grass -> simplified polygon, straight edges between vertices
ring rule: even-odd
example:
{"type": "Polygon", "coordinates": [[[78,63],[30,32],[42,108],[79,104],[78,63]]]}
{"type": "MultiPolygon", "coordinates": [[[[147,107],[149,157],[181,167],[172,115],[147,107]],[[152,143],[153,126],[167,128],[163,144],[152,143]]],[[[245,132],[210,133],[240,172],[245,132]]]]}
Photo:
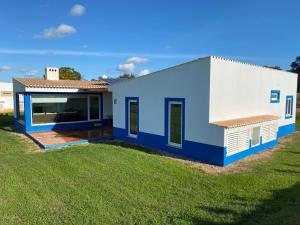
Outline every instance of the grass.
{"type": "MultiPolygon", "coordinates": [[[[34,152],[30,149],[30,145],[8,129],[12,122],[11,116],[1,115],[0,121],[0,224],[129,224],[207,224],[211,225],[226,224],[241,224],[245,225],[254,224],[300,224],[300,133],[296,134],[284,149],[280,149],[273,155],[271,160],[260,163],[253,162],[251,169],[238,173],[231,173],[211,175],[169,159],[132,148],[109,144],[93,144],[83,145],[45,152],[34,152]]],[[[298,130],[300,122],[298,119],[298,130]]]]}

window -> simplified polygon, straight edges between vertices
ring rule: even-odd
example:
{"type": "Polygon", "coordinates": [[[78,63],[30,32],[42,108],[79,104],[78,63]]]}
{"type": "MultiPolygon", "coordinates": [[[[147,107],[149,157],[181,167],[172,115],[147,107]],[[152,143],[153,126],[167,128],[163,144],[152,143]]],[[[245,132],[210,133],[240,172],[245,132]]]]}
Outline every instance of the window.
{"type": "Polygon", "coordinates": [[[256,127],[253,127],[252,130],[252,147],[256,146],[260,144],[260,126],[256,127]]]}
{"type": "Polygon", "coordinates": [[[292,118],[293,114],[293,96],[287,96],[286,98],[286,102],[285,117],[287,119],[292,118]]]}
{"type": "Polygon", "coordinates": [[[279,103],[280,101],[280,91],[278,90],[271,90],[271,103],[279,103]]]}
{"type": "Polygon", "coordinates": [[[18,103],[17,112],[17,117],[18,121],[24,123],[25,119],[24,108],[24,95],[22,94],[17,94],[18,103]]]}
{"type": "MultiPolygon", "coordinates": [[[[75,95],[59,94],[45,95],[33,94],[31,102],[32,102],[32,123],[35,124],[60,123],[66,122],[87,121],[88,119],[88,95],[75,95]]],[[[98,113],[93,110],[93,117],[98,113]]]]}
{"type": "Polygon", "coordinates": [[[6,97],[10,97],[13,96],[13,92],[9,91],[2,91],[1,93],[0,91],[0,96],[6,97]]]}
{"type": "Polygon", "coordinates": [[[97,95],[93,96],[89,96],[89,112],[90,118],[88,119],[93,120],[99,120],[100,118],[100,111],[99,96],[95,96],[97,95]]]}
{"type": "Polygon", "coordinates": [[[128,110],[129,110],[128,114],[129,118],[128,117],[129,122],[129,126],[128,133],[129,131],[129,136],[135,137],[137,136],[138,128],[138,104],[137,100],[129,100],[128,103],[129,105],[128,110]]]}
{"type": "Polygon", "coordinates": [[[168,134],[169,145],[177,147],[181,147],[182,143],[182,103],[180,102],[169,102],[169,136],[168,134]]]}

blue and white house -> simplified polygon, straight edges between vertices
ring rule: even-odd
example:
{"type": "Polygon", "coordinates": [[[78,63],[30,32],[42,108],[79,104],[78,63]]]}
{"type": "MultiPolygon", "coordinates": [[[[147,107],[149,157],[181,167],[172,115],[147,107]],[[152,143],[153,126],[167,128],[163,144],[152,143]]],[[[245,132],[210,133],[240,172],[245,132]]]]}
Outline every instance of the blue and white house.
{"type": "Polygon", "coordinates": [[[16,126],[27,133],[39,131],[94,126],[112,121],[113,127],[113,138],[141,145],[159,149],[172,154],[194,160],[198,160],[220,166],[225,166],[235,161],[260,151],[273,147],[278,143],[278,139],[295,131],[297,74],[210,56],[189,62],[133,79],[112,83],[101,81],[94,82],[88,81],[60,81],[54,67],[46,69],[45,80],[29,79],[14,79],[15,116],[16,126]]]}
{"type": "Polygon", "coordinates": [[[163,150],[163,151],[195,160],[200,160],[214,165],[225,166],[235,161],[255,153],[275,146],[280,138],[295,131],[296,104],[297,74],[272,69],[211,56],[199,59],[169,68],[140,77],[111,85],[109,89],[113,94],[113,132],[115,138],[163,150]]]}

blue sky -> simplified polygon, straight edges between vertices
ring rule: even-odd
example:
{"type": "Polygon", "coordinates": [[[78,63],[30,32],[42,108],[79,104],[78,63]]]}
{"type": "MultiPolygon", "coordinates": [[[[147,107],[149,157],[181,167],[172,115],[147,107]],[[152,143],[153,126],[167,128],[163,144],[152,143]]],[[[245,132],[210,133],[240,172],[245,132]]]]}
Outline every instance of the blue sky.
{"type": "Polygon", "coordinates": [[[277,65],[287,70],[290,64],[300,52],[300,23],[300,0],[270,1],[217,0],[205,1],[195,0],[175,1],[147,1],[141,0],[121,1],[64,1],[60,0],[42,1],[37,0],[25,1],[1,0],[0,23],[0,81],[9,81],[13,77],[38,77],[43,75],[44,66],[52,66],[56,67],[69,66],[74,68],[83,74],[85,79],[91,79],[104,75],[115,77],[125,72],[133,72],[137,74],[142,74],[154,71],[206,55],[216,55],[262,65],[277,65]]]}

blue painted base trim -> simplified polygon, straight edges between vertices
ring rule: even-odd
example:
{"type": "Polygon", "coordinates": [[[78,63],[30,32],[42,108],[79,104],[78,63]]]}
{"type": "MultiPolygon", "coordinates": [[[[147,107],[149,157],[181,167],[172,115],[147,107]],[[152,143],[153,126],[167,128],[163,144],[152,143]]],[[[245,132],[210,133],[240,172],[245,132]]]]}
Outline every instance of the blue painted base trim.
{"type": "Polygon", "coordinates": [[[114,127],[113,132],[114,138],[125,141],[130,143],[143,145],[159,149],[165,152],[169,153],[189,159],[202,161],[214,165],[223,166],[223,161],[225,152],[223,147],[211,145],[189,141],[183,140],[182,148],[178,148],[167,145],[167,139],[165,136],[157,135],[141,132],[138,133],[138,137],[134,138],[128,137],[126,129],[118,128],[114,127]]]}
{"type": "Polygon", "coordinates": [[[28,127],[26,130],[27,133],[37,132],[41,131],[58,130],[69,129],[84,128],[93,127],[96,125],[94,124],[102,123],[101,119],[100,121],[91,121],[74,123],[56,124],[50,125],[32,126],[28,127]]]}
{"type": "Polygon", "coordinates": [[[252,147],[247,150],[234,154],[230,156],[225,157],[223,166],[226,166],[236,161],[247,157],[251,155],[271,148],[278,144],[278,142],[279,141],[276,140],[263,144],[253,147],[252,147]]]}
{"type": "Polygon", "coordinates": [[[182,144],[182,148],[171,147],[167,145],[167,138],[161,135],[157,135],[141,132],[138,133],[138,137],[134,138],[128,137],[126,129],[118,128],[114,127],[113,132],[114,138],[125,141],[130,143],[143,145],[159,149],[165,152],[170,153],[174,155],[180,156],[188,159],[200,161],[219,166],[226,166],[236,161],[256,153],[273,147],[278,144],[278,140],[276,140],[263,144],[253,147],[249,143],[249,149],[233,155],[226,157],[226,147],[222,147],[184,140],[182,144]]]}
{"type": "Polygon", "coordinates": [[[295,132],[296,128],[296,124],[294,123],[290,124],[287,125],[281,126],[278,128],[278,132],[277,134],[278,138],[280,138],[290,134],[294,132],[295,132]]]}

